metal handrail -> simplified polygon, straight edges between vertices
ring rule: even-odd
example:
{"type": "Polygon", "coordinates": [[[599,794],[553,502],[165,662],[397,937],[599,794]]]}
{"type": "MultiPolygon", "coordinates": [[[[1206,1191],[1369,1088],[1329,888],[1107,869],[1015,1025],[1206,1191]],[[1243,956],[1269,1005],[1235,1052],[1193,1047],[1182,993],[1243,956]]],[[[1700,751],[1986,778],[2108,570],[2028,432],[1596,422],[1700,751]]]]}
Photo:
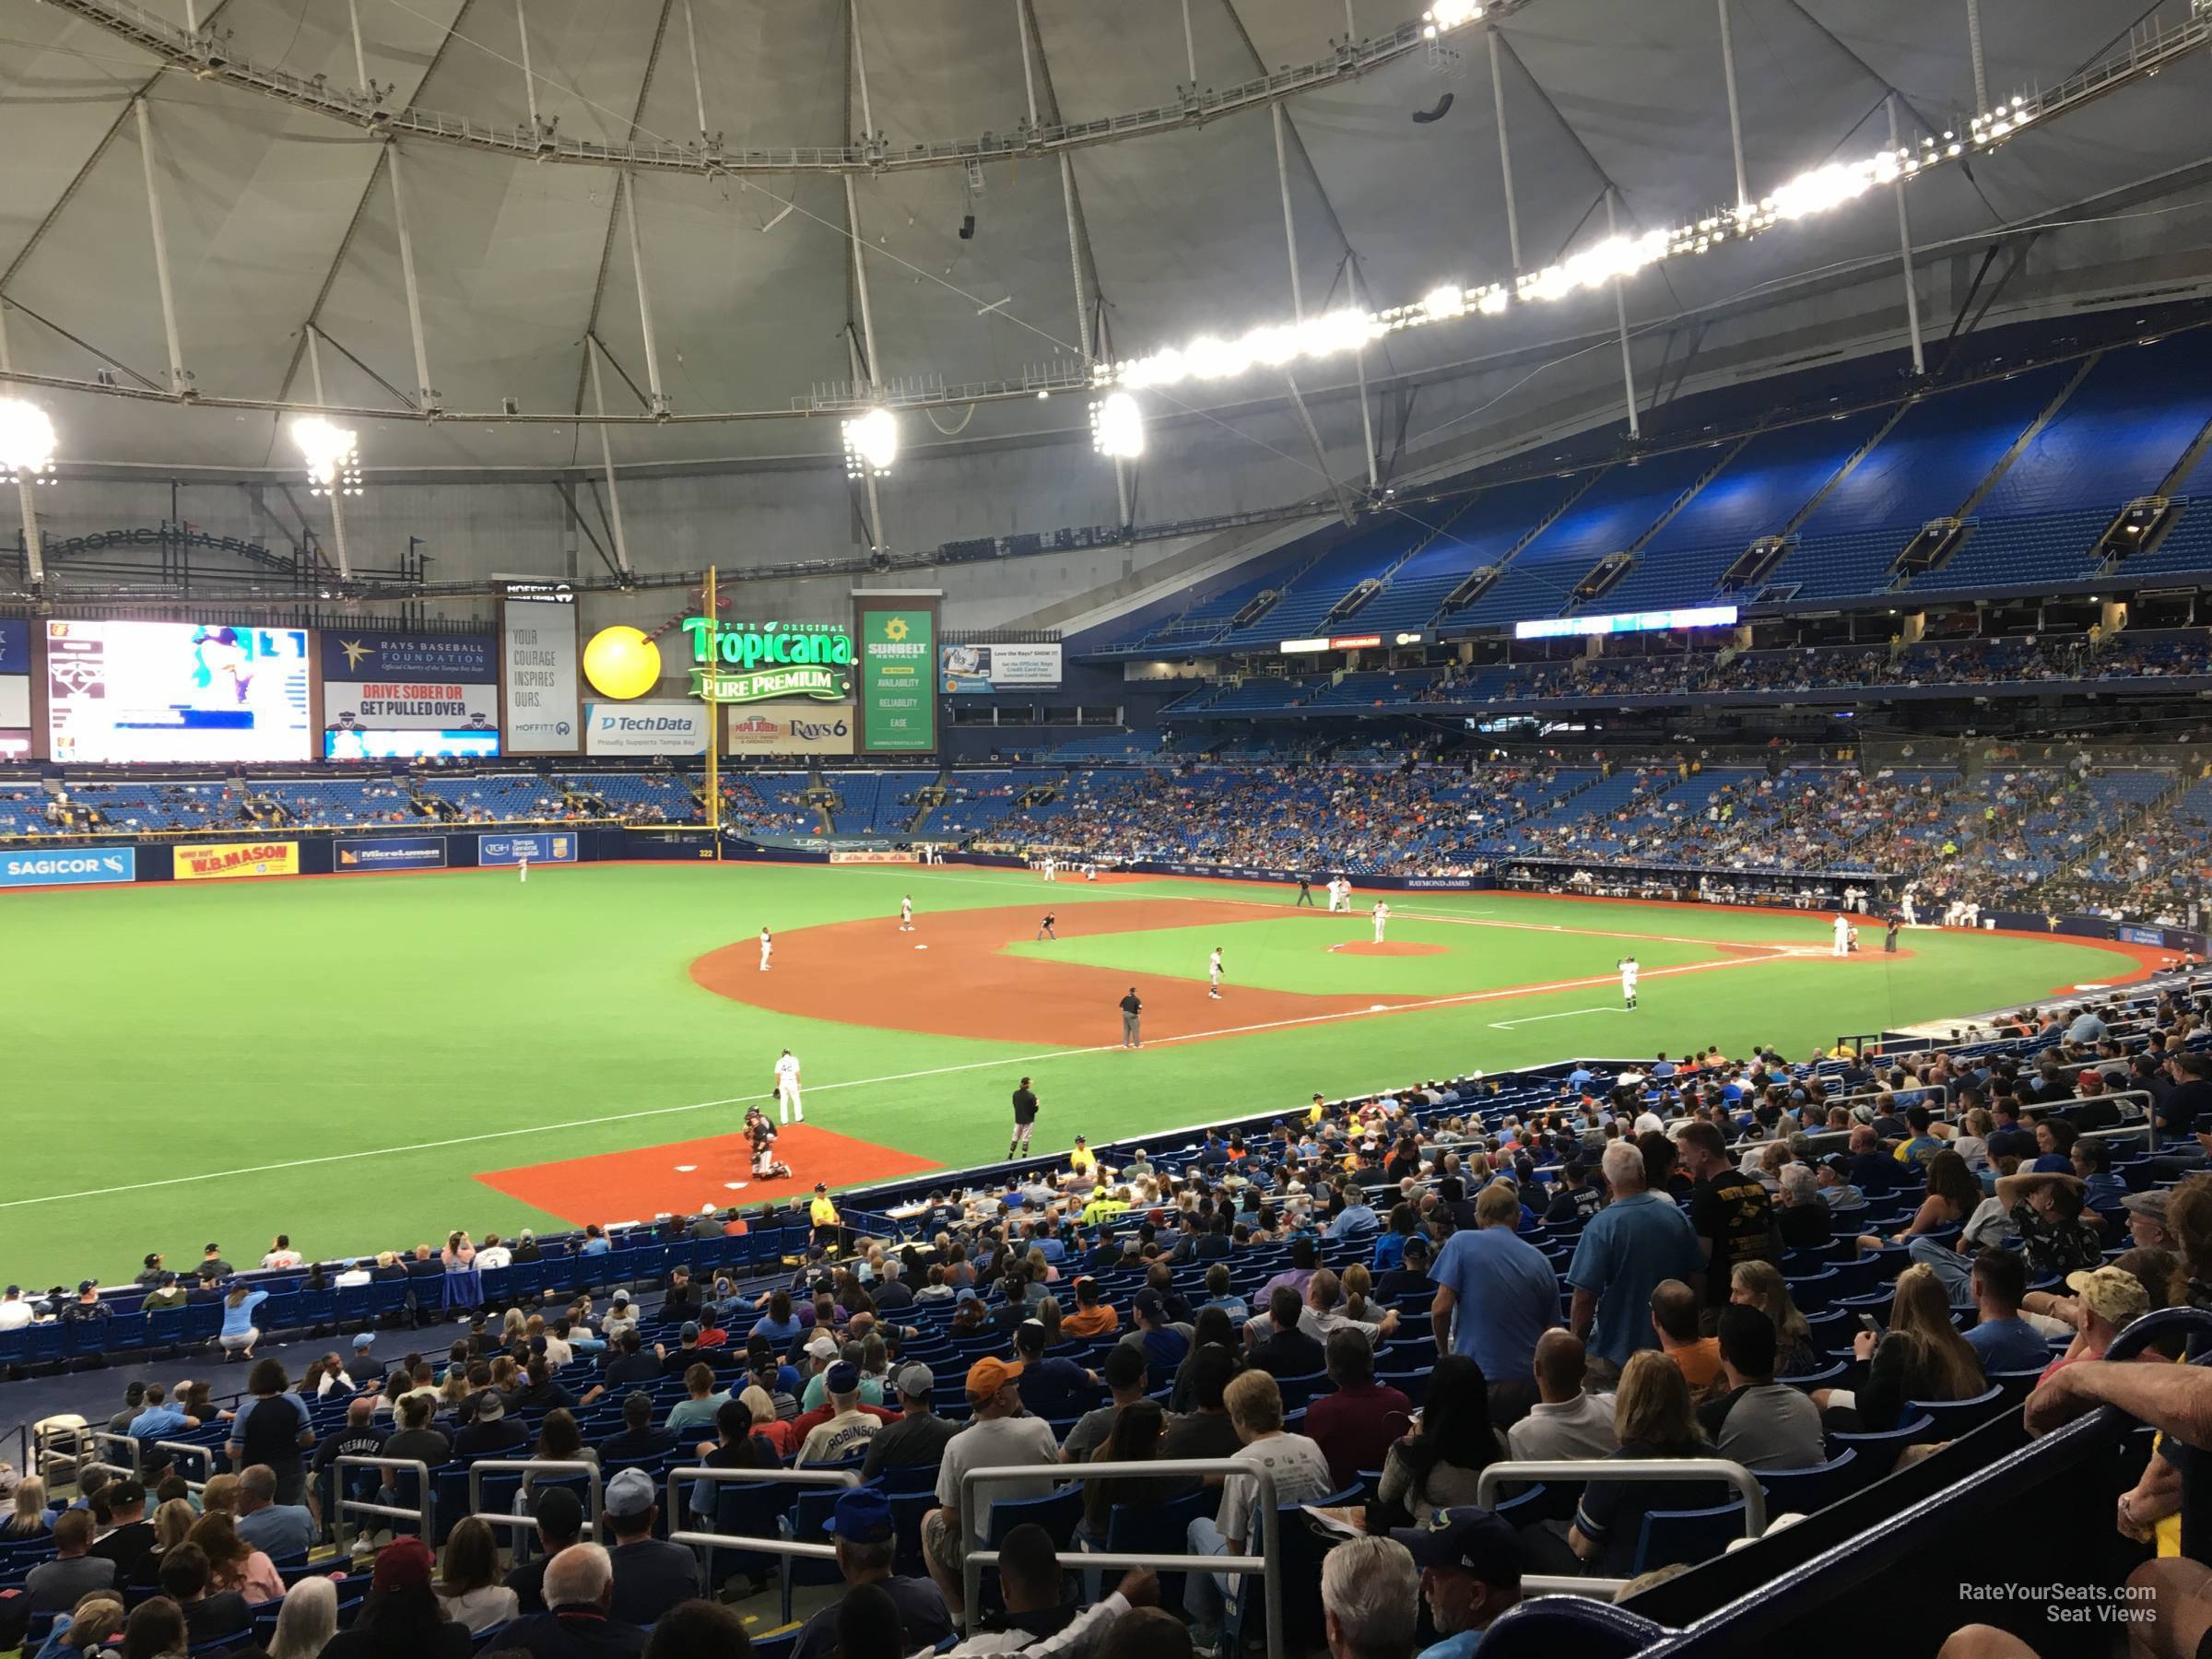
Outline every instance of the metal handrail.
{"type": "Polygon", "coordinates": [[[433,1534],[431,1472],[426,1461],[370,1456],[341,1455],[332,1461],[333,1472],[356,1467],[415,1471],[419,1480],[420,1505],[414,1508],[346,1497],[343,1475],[335,1477],[332,1523],[335,1550],[342,1557],[348,1553],[345,1521],[348,1512],[418,1521],[426,1544],[433,1534]]]}
{"type": "MultiPolygon", "coordinates": [[[[1129,1570],[1200,1571],[1262,1576],[1265,1596],[1267,1659],[1283,1659],[1280,1517],[1276,1479],[1269,1469],[1237,1459],[1163,1459],[1148,1462],[1109,1462],[1060,1465],[994,1466],[965,1471],[960,1477],[958,1510],[963,1541],[975,1535],[976,1490],[986,1483],[1037,1479],[1041,1474],[1057,1483],[1076,1483],[1108,1477],[1229,1476],[1250,1479],[1259,1487],[1253,1509],[1260,1518],[1261,1547],[1259,1555],[1222,1556],[1170,1553],[1083,1552],[1084,1566],[1129,1570]]],[[[980,1598],[982,1570],[1000,1563],[998,1549],[968,1547],[963,1551],[963,1633],[972,1629],[980,1598]]]]}
{"type": "MultiPolygon", "coordinates": [[[[176,1453],[204,1459],[206,1475],[211,1478],[216,1471],[215,1448],[198,1443],[171,1441],[159,1441],[154,1443],[156,1450],[171,1453],[173,1460],[176,1453]]],[[[205,1482],[192,1483],[187,1477],[187,1484],[197,1488],[204,1487],[205,1482]]]]}
{"type": "MultiPolygon", "coordinates": [[[[1767,1528],[1766,1494],[1754,1475],[1741,1463],[1716,1458],[1608,1459],[1512,1461],[1488,1465],[1478,1474],[1476,1504],[1494,1509],[1500,1487],[1507,1481],[1554,1481],[1585,1483],[1595,1481],[1661,1482],[1692,1480],[1725,1481],[1735,1488],[1744,1503],[1746,1537],[1756,1540],[1767,1528]]],[[[1523,1578],[1524,1594],[1572,1594],[1611,1595],[1630,1580],[1537,1575],[1523,1578]]]]}
{"type": "Polygon", "coordinates": [[[535,1518],[526,1513],[504,1513],[485,1511],[482,1502],[483,1476],[488,1471],[522,1471],[526,1477],[530,1472],[569,1474],[582,1473],[588,1476],[590,1497],[586,1518],[590,1536],[597,1538],[603,1512],[603,1475],[598,1463],[582,1460],[528,1459],[478,1459],[468,1466],[468,1512],[494,1525],[535,1527],[535,1518]]]}
{"type": "Polygon", "coordinates": [[[680,1529],[677,1524],[684,1512],[677,1487],[678,1480],[693,1483],[765,1484],[850,1488],[861,1485],[858,1471],[847,1469],[771,1467],[756,1469],[696,1466],[673,1470],[666,1476],[670,1542],[707,1549],[735,1548],[789,1558],[834,1560],[836,1552],[834,1545],[803,1542],[794,1538],[753,1536],[696,1529],[680,1529]]]}

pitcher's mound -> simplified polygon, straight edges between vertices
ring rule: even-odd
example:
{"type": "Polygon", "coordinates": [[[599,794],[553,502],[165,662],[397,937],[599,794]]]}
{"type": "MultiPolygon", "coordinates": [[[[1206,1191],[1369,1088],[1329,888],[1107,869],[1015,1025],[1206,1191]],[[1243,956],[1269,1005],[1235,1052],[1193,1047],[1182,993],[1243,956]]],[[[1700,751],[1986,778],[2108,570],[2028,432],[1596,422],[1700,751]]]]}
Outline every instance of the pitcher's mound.
{"type": "Polygon", "coordinates": [[[1331,953],[1370,957],[1411,957],[1447,954],[1447,947],[1431,943],[1349,941],[1329,947],[1331,953]]]}

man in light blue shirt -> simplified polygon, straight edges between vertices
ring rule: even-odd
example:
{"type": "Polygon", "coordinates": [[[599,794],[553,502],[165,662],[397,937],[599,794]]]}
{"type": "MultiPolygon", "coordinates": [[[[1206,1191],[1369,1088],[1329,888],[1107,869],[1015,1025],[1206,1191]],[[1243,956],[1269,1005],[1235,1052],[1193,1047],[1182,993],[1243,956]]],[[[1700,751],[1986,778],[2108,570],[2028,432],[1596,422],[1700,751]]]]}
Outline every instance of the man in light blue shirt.
{"type": "Polygon", "coordinates": [[[1557,1277],[1544,1253],[1515,1235],[1522,1210],[1517,1193],[1509,1182],[1487,1186],[1476,1203],[1477,1228],[1454,1232],[1441,1250],[1431,1272],[1439,1287],[1432,1306],[1432,1323],[1440,1350],[1475,1358],[1490,1385],[1494,1404],[1515,1403],[1522,1410],[1535,1402],[1534,1357],[1538,1339],[1559,1323],[1557,1277]]]}
{"type": "Polygon", "coordinates": [[[1347,1204],[1327,1229],[1325,1236],[1333,1241],[1371,1234],[1381,1229],[1381,1218],[1365,1201],[1364,1194],[1358,1187],[1347,1189],[1347,1204]]]}
{"type": "Polygon", "coordinates": [[[2100,1018],[2091,1009],[2082,1009],[2077,1013],[2065,1032],[2065,1041],[2077,1047],[2086,1047],[2102,1041],[2108,1033],[2108,1029],[2100,1018]]]}
{"type": "Polygon", "coordinates": [[[1688,1283],[1701,1279],[1707,1264],[1690,1220],[1671,1200],[1646,1190],[1643,1157],[1632,1143],[1618,1140],[1606,1147],[1602,1167],[1613,1198],[1583,1230],[1566,1277],[1573,1291],[1570,1322],[1574,1334],[1586,1341],[1591,1357],[1618,1371],[1638,1349],[1658,1346],[1649,1315],[1651,1293],[1663,1279],[1677,1278],[1688,1283]]]}
{"type": "Polygon", "coordinates": [[[128,1431],[134,1438],[142,1441],[154,1441],[201,1426],[199,1419],[190,1417],[168,1402],[166,1385],[150,1382],[147,1386],[144,1408],[129,1424],[128,1431]]]}
{"type": "MultiPolygon", "coordinates": [[[[1393,1530],[1389,1538],[1406,1548],[1420,1571],[1420,1586],[1441,1640],[1422,1651],[1418,1659],[1473,1659],[1490,1623],[1521,1600],[1522,1548],[1516,1529],[1491,1511],[1472,1506],[1438,1510],[1427,1525],[1393,1530]]],[[[1338,1551],[1324,1559],[1324,1608],[1328,1602],[1326,1566],[1338,1551]]]]}

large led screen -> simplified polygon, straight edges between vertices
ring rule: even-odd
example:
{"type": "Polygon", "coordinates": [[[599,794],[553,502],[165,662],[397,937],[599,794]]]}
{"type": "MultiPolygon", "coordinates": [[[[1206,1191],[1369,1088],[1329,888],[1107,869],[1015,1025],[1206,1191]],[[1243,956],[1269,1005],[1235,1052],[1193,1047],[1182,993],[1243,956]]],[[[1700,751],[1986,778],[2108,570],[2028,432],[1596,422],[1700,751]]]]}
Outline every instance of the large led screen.
{"type": "Polygon", "coordinates": [[[53,620],[46,622],[48,719],[52,759],[76,763],[298,761],[313,755],[309,716],[311,667],[306,630],[156,622],[53,620]]]}

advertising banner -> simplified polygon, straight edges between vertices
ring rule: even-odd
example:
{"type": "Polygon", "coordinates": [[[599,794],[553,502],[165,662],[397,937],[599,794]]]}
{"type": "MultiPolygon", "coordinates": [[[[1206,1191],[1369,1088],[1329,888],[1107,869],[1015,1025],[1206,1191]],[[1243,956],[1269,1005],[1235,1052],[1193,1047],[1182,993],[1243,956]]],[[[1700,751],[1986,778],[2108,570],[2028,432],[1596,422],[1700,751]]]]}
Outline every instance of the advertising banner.
{"type": "Polygon", "coordinates": [[[726,711],[724,753],[730,756],[850,756],[854,753],[855,710],[853,704],[805,703],[757,703],[726,711]]]}
{"type": "Polygon", "coordinates": [[[500,734],[495,730],[376,730],[358,726],[328,729],[324,734],[324,757],[339,760],[467,757],[494,759],[500,754],[500,734]]]}
{"type": "Polygon", "coordinates": [[[947,645],[942,648],[940,666],[941,688],[947,695],[1059,688],[1063,677],[1063,646],[1056,643],[995,643],[947,645]]]}
{"type": "Polygon", "coordinates": [[[324,703],[325,729],[334,731],[354,729],[475,730],[496,733],[498,723],[498,689],[495,684],[450,681],[382,680],[347,682],[325,681],[324,703]]]}
{"type": "Polygon", "coordinates": [[[324,682],[395,680],[453,681],[488,685],[497,682],[495,638],[488,634],[443,636],[340,631],[325,629],[319,634],[321,668],[324,682]]]}
{"type": "Polygon", "coordinates": [[[921,861],[915,853],[887,850],[855,850],[852,851],[830,851],[828,862],[839,864],[916,865],[921,861]]]}
{"type": "Polygon", "coordinates": [[[703,703],[678,701],[648,701],[625,703],[593,702],[584,704],[585,752],[592,755],[689,756],[704,754],[711,727],[709,709],[703,703]]]}
{"type": "Polygon", "coordinates": [[[505,747],[510,754],[572,754],[580,751],[578,680],[579,651],[573,592],[564,583],[513,582],[506,585],[502,616],[501,665],[505,699],[505,747]]]}
{"type": "Polygon", "coordinates": [[[807,621],[771,621],[762,624],[724,622],[696,616],[682,623],[692,647],[691,695],[724,704],[803,697],[833,702],[852,697],[853,640],[842,624],[807,621]]]}
{"type": "Polygon", "coordinates": [[[308,716],[311,672],[307,630],[135,621],[49,619],[45,624],[50,757],[76,763],[293,761],[312,759],[308,716]]]}
{"type": "Polygon", "coordinates": [[[179,881],[299,875],[299,842],[291,841],[255,841],[178,845],[174,850],[173,877],[179,881]]]}
{"type": "Polygon", "coordinates": [[[510,866],[526,860],[531,863],[575,863],[578,858],[578,839],[573,833],[564,831],[521,834],[479,834],[478,839],[478,864],[487,866],[510,866]]]}
{"type": "Polygon", "coordinates": [[[128,847],[113,848],[80,848],[63,851],[0,851],[0,888],[19,888],[125,883],[135,880],[135,849],[128,847]]]}
{"type": "Polygon", "coordinates": [[[936,747],[935,722],[936,602],[935,596],[860,594],[855,594],[858,641],[861,655],[862,753],[934,753],[936,747]]]}
{"type": "Polygon", "coordinates": [[[335,845],[334,869],[340,874],[400,869],[442,868],[447,865],[445,843],[441,837],[423,836],[337,841],[335,845]]]}

